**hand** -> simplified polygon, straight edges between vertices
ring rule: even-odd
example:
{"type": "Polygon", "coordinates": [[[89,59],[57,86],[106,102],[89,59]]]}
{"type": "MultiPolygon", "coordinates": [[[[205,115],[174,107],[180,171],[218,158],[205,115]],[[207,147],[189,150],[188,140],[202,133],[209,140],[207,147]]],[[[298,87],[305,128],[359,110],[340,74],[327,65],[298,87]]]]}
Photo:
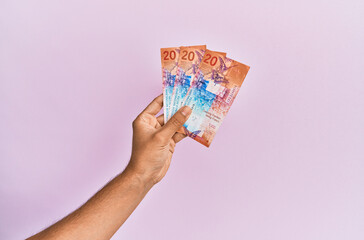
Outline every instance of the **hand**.
{"type": "Polygon", "coordinates": [[[181,128],[191,113],[190,107],[182,107],[165,125],[163,121],[163,115],[155,117],[162,107],[164,96],[160,95],[152,101],[142,113],[137,117],[133,123],[133,137],[132,154],[131,159],[126,169],[107,184],[97,193],[81,207],[66,217],[39,233],[28,239],[36,240],[51,239],[110,239],[117,230],[126,220],[131,214],[153,185],[160,181],[167,172],[176,143],[183,139],[186,135],[175,132],[181,128]]]}
{"type": "Polygon", "coordinates": [[[141,176],[143,180],[147,180],[153,185],[159,182],[165,175],[170,165],[172,156],[174,151],[175,145],[185,137],[185,135],[181,133],[176,133],[183,125],[187,120],[191,113],[191,109],[189,107],[185,106],[178,110],[166,124],[164,124],[163,115],[157,117],[155,116],[161,109],[163,105],[163,95],[160,95],[152,101],[138,117],[133,121],[133,132],[132,155],[127,168],[141,176]]]}

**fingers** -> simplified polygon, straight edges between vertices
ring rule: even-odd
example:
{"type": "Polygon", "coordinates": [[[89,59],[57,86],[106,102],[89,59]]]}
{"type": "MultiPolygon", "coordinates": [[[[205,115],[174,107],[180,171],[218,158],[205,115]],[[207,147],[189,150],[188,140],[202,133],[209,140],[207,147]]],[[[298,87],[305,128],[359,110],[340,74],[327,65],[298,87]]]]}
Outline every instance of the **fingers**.
{"type": "Polygon", "coordinates": [[[173,137],[172,137],[175,143],[177,143],[186,137],[186,135],[182,133],[176,132],[178,133],[175,133],[173,137]]]}
{"type": "Polygon", "coordinates": [[[164,124],[164,114],[161,114],[161,115],[157,117],[158,124],[159,123],[162,127],[164,124]]]}
{"type": "Polygon", "coordinates": [[[143,111],[143,113],[148,113],[150,114],[155,115],[162,109],[163,105],[163,94],[161,94],[152,101],[143,111]]]}
{"type": "Polygon", "coordinates": [[[164,124],[164,126],[160,129],[160,133],[159,134],[163,137],[167,139],[171,139],[177,131],[178,130],[180,129],[187,120],[189,117],[192,111],[190,107],[186,106],[180,108],[171,118],[168,122],[164,124]]]}
{"type": "MultiPolygon", "coordinates": [[[[177,132],[177,133],[174,134],[172,138],[173,139],[175,143],[177,143],[186,137],[186,135],[182,133],[177,132]]],[[[157,117],[158,124],[159,123],[162,127],[164,124],[164,114],[161,114],[161,115],[157,117]]]]}

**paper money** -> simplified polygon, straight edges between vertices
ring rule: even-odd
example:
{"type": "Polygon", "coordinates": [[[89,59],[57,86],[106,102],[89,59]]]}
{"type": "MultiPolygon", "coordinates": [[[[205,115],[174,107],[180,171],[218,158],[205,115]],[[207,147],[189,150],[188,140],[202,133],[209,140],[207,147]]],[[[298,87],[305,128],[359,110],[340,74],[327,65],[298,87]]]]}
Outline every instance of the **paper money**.
{"type": "Polygon", "coordinates": [[[169,117],[170,117],[182,107],[183,101],[185,97],[193,79],[199,67],[201,61],[205,53],[206,45],[199,45],[201,46],[196,46],[180,47],[180,53],[178,61],[177,73],[174,86],[171,107],[171,111],[169,117]]]}
{"type": "Polygon", "coordinates": [[[161,57],[162,69],[163,91],[164,114],[164,122],[166,122],[170,118],[172,98],[174,86],[177,70],[177,66],[179,55],[180,49],[179,47],[176,47],[172,48],[161,48],[161,57]]]}
{"type": "Polygon", "coordinates": [[[191,87],[183,104],[192,108],[192,113],[183,127],[186,134],[197,141],[208,147],[209,147],[217,131],[230,108],[250,67],[243,64],[212,52],[210,57],[208,55],[209,51],[207,51],[202,61],[199,69],[194,79],[191,87]]]}
{"type": "MultiPolygon", "coordinates": [[[[206,78],[213,78],[217,76],[214,76],[220,72],[218,71],[223,63],[227,53],[212,51],[207,49],[201,62],[199,68],[192,81],[185,97],[182,102],[182,105],[185,105],[185,101],[190,92],[193,94],[195,93],[195,89],[192,87],[197,84],[195,82],[199,80],[198,76],[202,76],[200,72],[211,73],[211,77],[206,73],[206,78]]],[[[200,108],[207,110],[210,105],[208,99],[212,100],[215,96],[209,92],[204,91],[200,91],[196,93],[195,100],[200,101],[200,97],[204,99],[203,105],[199,105],[200,108]]],[[[195,115],[196,120],[193,124],[198,124],[198,121],[202,121],[203,116],[199,116],[195,115]]],[[[185,133],[186,129],[182,128],[177,132],[185,133]]],[[[203,114],[203,112],[200,113],[203,114]]],[[[191,103],[191,98],[190,101],[191,103]]]]}
{"type": "Polygon", "coordinates": [[[163,82],[164,104],[164,120],[166,123],[179,108],[186,105],[192,108],[192,112],[189,118],[180,130],[177,131],[185,134],[206,146],[209,147],[214,137],[231,106],[250,68],[250,67],[226,57],[226,53],[206,50],[206,45],[169,48],[161,48],[161,55],[163,82]]]}

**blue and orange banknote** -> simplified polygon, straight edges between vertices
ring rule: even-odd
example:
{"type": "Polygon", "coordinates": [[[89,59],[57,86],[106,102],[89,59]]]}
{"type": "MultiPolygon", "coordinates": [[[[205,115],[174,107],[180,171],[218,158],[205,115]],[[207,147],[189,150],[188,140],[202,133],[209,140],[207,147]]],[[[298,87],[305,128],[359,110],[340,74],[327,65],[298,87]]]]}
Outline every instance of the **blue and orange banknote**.
{"type": "Polygon", "coordinates": [[[168,121],[179,108],[186,105],[192,108],[192,112],[188,120],[179,131],[185,134],[206,146],[209,147],[217,131],[230,108],[248,72],[250,67],[241,63],[226,57],[226,53],[213,51],[206,49],[206,45],[200,45],[198,46],[187,46],[167,48],[161,48],[161,54],[164,106],[164,122],[168,121]]]}

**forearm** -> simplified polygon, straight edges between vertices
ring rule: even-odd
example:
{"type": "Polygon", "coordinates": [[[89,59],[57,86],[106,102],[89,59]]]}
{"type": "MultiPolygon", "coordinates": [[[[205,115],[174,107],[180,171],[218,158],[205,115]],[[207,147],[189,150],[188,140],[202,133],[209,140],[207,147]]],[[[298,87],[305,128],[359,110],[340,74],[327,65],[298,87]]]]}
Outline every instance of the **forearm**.
{"type": "Polygon", "coordinates": [[[117,230],[126,220],[138,205],[153,185],[149,179],[137,174],[127,167],[124,172],[117,176],[104,187],[82,206],[78,209],[63,219],[40,233],[28,239],[30,240],[55,239],[65,239],[69,240],[78,239],[110,239],[117,230]]]}
{"type": "Polygon", "coordinates": [[[151,102],[144,110],[133,122],[133,134],[132,157],[127,168],[110,182],[81,207],[60,221],[27,240],[42,240],[46,239],[57,240],[79,240],[83,239],[92,240],[103,240],[110,239],[112,236],[131,214],[154,184],[158,183],[165,175],[169,167],[176,143],[183,139],[185,135],[177,132],[187,120],[190,115],[192,110],[188,107],[184,107],[174,114],[165,125],[163,115],[157,117],[155,116],[161,109],[163,105],[163,95],[160,95],[151,102]]]}

